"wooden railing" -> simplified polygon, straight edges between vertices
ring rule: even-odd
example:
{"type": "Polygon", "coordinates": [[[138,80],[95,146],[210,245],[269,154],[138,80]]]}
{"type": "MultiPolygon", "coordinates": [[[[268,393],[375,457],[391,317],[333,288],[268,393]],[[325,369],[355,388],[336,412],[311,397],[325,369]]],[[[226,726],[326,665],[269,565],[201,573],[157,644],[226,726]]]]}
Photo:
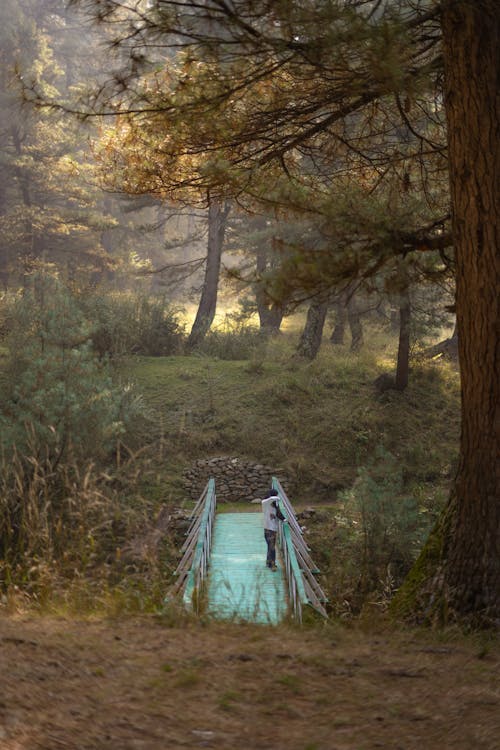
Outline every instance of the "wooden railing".
{"type": "Polygon", "coordinates": [[[293,618],[302,622],[302,607],[305,603],[310,605],[323,616],[327,618],[327,613],[323,605],[328,600],[314,576],[319,571],[311,559],[308,548],[305,542],[293,508],[283,488],[277,478],[272,477],[272,487],[277,490],[281,509],[288,523],[280,523],[278,538],[283,556],[293,618]]]}
{"type": "Polygon", "coordinates": [[[292,615],[295,620],[302,623],[302,605],[308,604],[308,600],[306,594],[301,573],[292,540],[290,527],[287,522],[280,522],[279,527],[278,538],[282,553],[292,615]]]}
{"type": "Polygon", "coordinates": [[[212,542],[212,536],[216,507],[215,481],[210,477],[191,515],[191,524],[188,530],[186,540],[181,550],[182,558],[174,573],[179,577],[172,591],[172,594],[180,593],[183,589],[183,600],[186,607],[199,613],[204,581],[206,577],[212,542]]]}

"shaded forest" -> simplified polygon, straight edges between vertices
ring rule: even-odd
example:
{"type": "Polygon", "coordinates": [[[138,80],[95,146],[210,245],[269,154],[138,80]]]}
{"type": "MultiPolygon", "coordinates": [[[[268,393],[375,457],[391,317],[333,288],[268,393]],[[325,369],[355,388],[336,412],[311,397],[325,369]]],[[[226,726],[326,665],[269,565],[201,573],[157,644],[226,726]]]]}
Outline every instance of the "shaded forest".
{"type": "MultiPolygon", "coordinates": [[[[111,0],[5,0],[1,7],[0,136],[0,370],[1,410],[0,587],[4,611],[163,612],[189,516],[201,487],[189,480],[199,463],[216,458],[252,463],[285,482],[318,560],[330,618],[355,622],[375,610],[402,623],[497,627],[500,572],[498,489],[498,101],[497,88],[498,10],[495,2],[274,2],[115,2],[111,0]]],[[[222,512],[241,510],[241,498],[235,497],[222,512]]]]}

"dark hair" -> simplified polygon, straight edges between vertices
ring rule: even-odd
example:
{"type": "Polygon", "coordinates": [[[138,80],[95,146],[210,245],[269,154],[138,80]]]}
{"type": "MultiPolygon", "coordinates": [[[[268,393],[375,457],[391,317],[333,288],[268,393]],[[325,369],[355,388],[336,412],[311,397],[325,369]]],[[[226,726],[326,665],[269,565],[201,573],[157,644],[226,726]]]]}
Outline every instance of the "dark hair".
{"type": "Polygon", "coordinates": [[[269,492],[269,496],[279,496],[278,490],[273,487],[272,486],[269,492]]]}

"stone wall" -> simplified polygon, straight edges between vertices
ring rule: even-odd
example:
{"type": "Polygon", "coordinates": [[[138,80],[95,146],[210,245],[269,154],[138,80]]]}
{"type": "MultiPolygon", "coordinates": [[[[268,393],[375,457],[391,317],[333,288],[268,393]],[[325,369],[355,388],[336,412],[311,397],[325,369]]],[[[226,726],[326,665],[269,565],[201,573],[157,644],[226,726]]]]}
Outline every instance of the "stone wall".
{"type": "Polygon", "coordinates": [[[287,480],[283,475],[282,470],[243,460],[239,458],[225,456],[199,460],[184,473],[184,481],[187,493],[192,500],[198,500],[210,476],[215,479],[217,502],[249,502],[266,497],[270,488],[272,476],[277,476],[287,494],[289,490],[287,480]]]}

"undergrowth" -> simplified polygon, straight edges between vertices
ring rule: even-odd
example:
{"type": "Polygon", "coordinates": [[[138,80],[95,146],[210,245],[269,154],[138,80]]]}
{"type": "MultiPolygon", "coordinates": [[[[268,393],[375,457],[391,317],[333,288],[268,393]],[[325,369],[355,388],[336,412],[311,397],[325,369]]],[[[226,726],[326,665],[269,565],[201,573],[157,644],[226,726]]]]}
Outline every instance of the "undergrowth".
{"type": "MultiPolygon", "coordinates": [[[[10,359],[8,339],[1,369],[12,409],[3,419],[16,417],[15,430],[27,429],[21,418],[22,405],[33,424],[37,406],[51,408],[56,417],[48,418],[42,408],[35,450],[30,450],[29,434],[19,449],[4,448],[0,510],[0,582],[6,607],[14,602],[72,611],[160,611],[179,541],[165,519],[176,506],[189,506],[182,481],[183,472],[198,458],[226,454],[275,467],[288,479],[290,500],[299,509],[311,504],[320,511],[307,531],[333,615],[352,616],[373,598],[381,608],[389,600],[422,543],[427,526],[441,507],[454,466],[459,426],[459,388],[457,372],[447,364],[414,362],[407,391],[378,394],[372,382],[394,362],[395,342],[375,329],[360,354],[324,343],[318,359],[308,364],[295,358],[296,332],[265,340],[252,330],[218,330],[209,337],[205,348],[190,356],[125,357],[131,342],[110,344],[117,318],[100,309],[98,326],[87,322],[88,311],[71,309],[73,341],[63,347],[58,371],[42,368],[31,377],[29,355],[15,377],[4,378],[21,364],[10,359]],[[92,385],[103,372],[109,392],[104,412],[85,410],[85,398],[92,400],[92,385]],[[63,387],[69,406],[60,413],[50,372],[63,387]],[[125,386],[138,396],[127,423],[125,386]],[[84,361],[84,377],[76,371],[64,376],[65,364],[84,361]],[[78,434],[79,415],[90,417],[84,439],[78,434]],[[110,414],[99,433],[98,416],[110,414]],[[35,393],[38,382],[52,398],[35,393]],[[16,396],[23,383],[27,383],[22,401],[16,396]],[[109,353],[115,362],[112,372],[107,370],[109,353]],[[43,435],[52,451],[44,451],[43,435]]],[[[174,318],[162,302],[156,310],[142,311],[142,320],[158,323],[175,352],[181,335],[174,318]]],[[[38,333],[38,346],[47,361],[47,338],[38,333]]]]}

